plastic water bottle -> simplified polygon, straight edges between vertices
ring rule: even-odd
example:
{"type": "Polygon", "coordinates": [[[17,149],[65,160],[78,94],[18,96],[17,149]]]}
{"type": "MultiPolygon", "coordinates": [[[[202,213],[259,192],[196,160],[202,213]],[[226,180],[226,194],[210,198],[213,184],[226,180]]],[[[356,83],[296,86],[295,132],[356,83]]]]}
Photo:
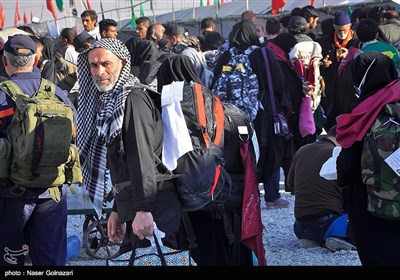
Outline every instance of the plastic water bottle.
{"type": "Polygon", "coordinates": [[[81,242],[78,236],[76,235],[72,235],[67,238],[67,260],[72,260],[76,258],[80,255],[80,248],[81,242]]]}

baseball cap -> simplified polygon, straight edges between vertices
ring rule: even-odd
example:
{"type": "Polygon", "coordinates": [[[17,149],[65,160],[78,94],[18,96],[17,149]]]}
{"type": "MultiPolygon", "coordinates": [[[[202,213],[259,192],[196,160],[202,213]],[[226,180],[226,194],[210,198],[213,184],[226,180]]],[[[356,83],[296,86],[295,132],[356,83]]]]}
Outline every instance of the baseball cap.
{"type": "Polygon", "coordinates": [[[9,36],[7,41],[4,45],[4,50],[14,55],[19,56],[28,56],[36,53],[37,49],[36,45],[32,39],[29,36],[21,34],[16,34],[18,35],[9,36]],[[28,49],[32,51],[28,53],[23,53],[19,52],[19,49],[28,49]]]}
{"type": "Polygon", "coordinates": [[[180,35],[185,34],[186,31],[184,27],[180,25],[173,24],[169,24],[165,29],[164,34],[171,36],[176,36],[180,35]]]}

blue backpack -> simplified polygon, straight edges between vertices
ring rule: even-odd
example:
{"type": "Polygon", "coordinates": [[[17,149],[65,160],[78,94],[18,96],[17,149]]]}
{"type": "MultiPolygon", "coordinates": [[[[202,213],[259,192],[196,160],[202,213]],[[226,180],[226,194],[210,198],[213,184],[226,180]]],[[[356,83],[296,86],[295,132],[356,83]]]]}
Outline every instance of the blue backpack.
{"type": "Polygon", "coordinates": [[[235,105],[248,115],[251,120],[255,120],[258,110],[263,107],[258,99],[259,90],[259,86],[256,74],[252,70],[248,56],[256,49],[260,47],[254,45],[246,49],[243,53],[239,53],[235,47],[233,47],[229,50],[231,55],[231,59],[227,64],[223,66],[221,74],[216,81],[212,90],[214,94],[218,96],[223,103],[231,103],[235,105]]]}

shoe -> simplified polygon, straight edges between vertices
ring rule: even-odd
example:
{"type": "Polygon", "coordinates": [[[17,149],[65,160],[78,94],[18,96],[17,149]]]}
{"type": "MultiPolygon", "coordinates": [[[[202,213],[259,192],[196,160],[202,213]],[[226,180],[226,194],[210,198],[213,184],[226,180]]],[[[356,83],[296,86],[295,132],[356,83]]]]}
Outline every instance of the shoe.
{"type": "Polygon", "coordinates": [[[300,248],[308,249],[306,248],[311,248],[319,246],[319,243],[313,240],[305,239],[301,239],[299,240],[300,248]]]}
{"type": "Polygon", "coordinates": [[[290,206],[290,203],[287,201],[281,198],[278,199],[272,202],[266,202],[266,208],[269,209],[287,208],[290,206]]]}
{"type": "Polygon", "coordinates": [[[356,250],[356,247],[352,244],[348,242],[343,239],[332,237],[328,237],[325,242],[325,246],[332,251],[349,250],[356,250]]]}

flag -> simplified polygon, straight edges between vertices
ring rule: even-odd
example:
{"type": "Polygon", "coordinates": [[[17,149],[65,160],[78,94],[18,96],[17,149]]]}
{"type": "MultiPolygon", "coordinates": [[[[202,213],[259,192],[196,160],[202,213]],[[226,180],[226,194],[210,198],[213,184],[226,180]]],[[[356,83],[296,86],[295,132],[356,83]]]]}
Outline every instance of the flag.
{"type": "Polygon", "coordinates": [[[220,0],[222,1],[219,3],[224,4],[224,0],[220,0]]]}
{"type": "Polygon", "coordinates": [[[311,5],[314,6],[316,1],[317,0],[311,0],[311,5]]]}
{"type": "Polygon", "coordinates": [[[153,0],[150,0],[150,10],[154,11],[153,0]]]}
{"type": "Polygon", "coordinates": [[[90,0],[86,0],[87,6],[88,11],[89,10],[93,10],[90,2],[88,1],[90,0]]]}
{"type": "Polygon", "coordinates": [[[58,10],[62,12],[64,9],[64,0],[56,0],[56,5],[58,9],[58,10]]]}
{"type": "Polygon", "coordinates": [[[211,5],[210,4],[210,0],[207,0],[207,6],[211,5]]]}
{"type": "Polygon", "coordinates": [[[131,24],[132,28],[136,28],[135,15],[134,11],[133,0],[130,0],[131,4],[131,24]]]}
{"type": "Polygon", "coordinates": [[[5,24],[5,15],[3,6],[0,2],[0,28],[3,28],[5,24]]]}
{"type": "Polygon", "coordinates": [[[52,0],[46,0],[47,8],[52,14],[54,18],[55,19],[57,20],[58,19],[56,10],[53,4],[52,0]]]}
{"type": "Polygon", "coordinates": [[[275,15],[279,10],[285,6],[285,2],[287,1],[283,0],[272,0],[272,15],[275,15]]]}
{"type": "Polygon", "coordinates": [[[204,6],[203,0],[200,0],[200,6],[199,4],[200,7],[204,6]]]}
{"type": "Polygon", "coordinates": [[[24,9],[24,13],[23,20],[25,25],[26,25],[30,22],[28,22],[28,18],[25,10],[24,9]]]}
{"type": "Polygon", "coordinates": [[[145,16],[144,7],[142,1],[140,3],[140,17],[144,17],[145,16]]]}
{"type": "Polygon", "coordinates": [[[19,5],[18,0],[16,2],[15,16],[14,19],[14,25],[17,25],[20,20],[19,5]]]}
{"type": "Polygon", "coordinates": [[[100,5],[102,16],[103,21],[105,19],[104,10],[102,2],[102,0],[100,0],[100,5]]]}

